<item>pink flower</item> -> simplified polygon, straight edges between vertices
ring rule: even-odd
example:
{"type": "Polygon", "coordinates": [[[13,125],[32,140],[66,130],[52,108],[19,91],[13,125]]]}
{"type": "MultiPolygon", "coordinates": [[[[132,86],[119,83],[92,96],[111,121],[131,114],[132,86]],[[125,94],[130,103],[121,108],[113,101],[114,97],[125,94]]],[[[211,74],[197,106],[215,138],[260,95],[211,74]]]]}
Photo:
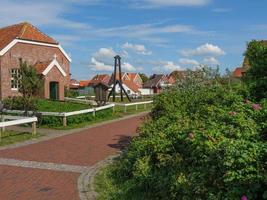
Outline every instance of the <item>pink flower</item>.
{"type": "Polygon", "coordinates": [[[237,113],[233,111],[230,111],[229,114],[231,116],[235,116],[237,113]]]}
{"type": "Polygon", "coordinates": [[[252,104],[252,108],[255,110],[261,110],[262,108],[260,104],[252,104]]]}
{"type": "Polygon", "coordinates": [[[241,198],[241,200],[248,200],[247,196],[245,195],[244,194],[241,198]]]}

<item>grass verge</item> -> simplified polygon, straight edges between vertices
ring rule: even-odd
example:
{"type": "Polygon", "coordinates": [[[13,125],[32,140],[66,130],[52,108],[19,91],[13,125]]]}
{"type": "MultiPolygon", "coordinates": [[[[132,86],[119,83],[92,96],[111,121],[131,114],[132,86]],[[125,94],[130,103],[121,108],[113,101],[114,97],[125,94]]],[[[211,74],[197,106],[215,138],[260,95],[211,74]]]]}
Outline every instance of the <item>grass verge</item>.
{"type": "Polygon", "coordinates": [[[96,199],[97,200],[126,200],[124,199],[131,200],[147,200],[150,198],[144,196],[144,193],[138,191],[132,192],[128,190],[127,184],[125,184],[121,178],[117,176],[116,169],[117,171],[117,166],[116,166],[118,161],[115,161],[115,162],[101,169],[97,174],[94,179],[94,187],[98,195],[96,199]]]}
{"type": "Polygon", "coordinates": [[[39,99],[37,102],[37,109],[38,111],[49,112],[70,112],[74,111],[88,109],[92,107],[89,105],[84,104],[80,103],[68,102],[55,101],[42,99],[39,99]]]}
{"type": "Polygon", "coordinates": [[[13,131],[4,131],[6,132],[2,132],[2,137],[0,141],[0,146],[4,146],[15,143],[20,142],[37,138],[41,137],[41,135],[39,134],[34,135],[34,137],[31,133],[27,133],[25,132],[21,133],[13,131]]]}

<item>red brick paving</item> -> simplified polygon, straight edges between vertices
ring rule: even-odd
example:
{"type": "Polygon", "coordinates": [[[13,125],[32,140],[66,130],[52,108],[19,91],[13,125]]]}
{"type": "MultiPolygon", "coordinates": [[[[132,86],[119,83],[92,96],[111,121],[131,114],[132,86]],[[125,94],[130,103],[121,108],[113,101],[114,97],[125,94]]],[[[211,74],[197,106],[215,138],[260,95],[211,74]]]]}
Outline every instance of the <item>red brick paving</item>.
{"type": "Polygon", "coordinates": [[[31,169],[18,167],[0,166],[0,199],[3,200],[66,200],[78,200],[79,198],[77,186],[77,180],[80,174],[75,173],[63,172],[58,172],[47,170],[31,169]]]}
{"type": "MultiPolygon", "coordinates": [[[[122,144],[129,139],[129,137],[136,135],[136,129],[141,122],[143,117],[135,117],[93,128],[77,133],[26,146],[13,149],[9,149],[0,151],[0,158],[8,158],[44,162],[49,162],[76,165],[92,165],[104,159],[108,156],[114,154],[120,149],[122,144]]],[[[76,190],[77,186],[77,178],[79,175],[72,173],[50,171],[46,170],[28,169],[4,166],[0,166],[0,200],[15,199],[25,200],[38,199],[38,200],[47,199],[51,200],[56,199],[60,200],[77,199],[78,195],[76,190]]]]}

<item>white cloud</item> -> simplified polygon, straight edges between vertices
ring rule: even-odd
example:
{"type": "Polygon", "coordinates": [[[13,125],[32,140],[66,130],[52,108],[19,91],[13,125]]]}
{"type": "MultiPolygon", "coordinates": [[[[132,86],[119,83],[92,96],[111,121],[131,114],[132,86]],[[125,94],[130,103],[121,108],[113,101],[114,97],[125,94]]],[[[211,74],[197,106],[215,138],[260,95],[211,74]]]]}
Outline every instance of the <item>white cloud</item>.
{"type": "Polygon", "coordinates": [[[202,55],[217,56],[221,56],[226,54],[221,48],[217,46],[212,44],[207,43],[205,44],[200,46],[195,49],[188,50],[184,50],[181,52],[183,56],[198,56],[202,55]]]}
{"type": "Polygon", "coordinates": [[[169,72],[167,73],[177,70],[182,70],[182,67],[176,64],[172,61],[159,61],[158,63],[157,61],[156,67],[153,68],[153,71],[160,72],[169,72]]]}
{"type": "Polygon", "coordinates": [[[35,1],[31,0],[16,2],[18,1],[2,0],[0,10],[0,26],[4,26],[17,23],[19,22],[28,21],[33,24],[37,26],[49,26],[66,28],[71,29],[75,28],[82,29],[86,29],[90,27],[88,24],[76,21],[65,19],[62,15],[70,10],[71,2],[67,0],[64,4],[62,2],[49,0],[45,1],[35,1]]]}
{"type": "Polygon", "coordinates": [[[131,71],[136,71],[136,68],[134,66],[127,62],[125,62],[122,64],[122,68],[123,70],[133,72],[131,71]]]}
{"type": "Polygon", "coordinates": [[[163,7],[180,6],[203,6],[208,4],[211,0],[141,0],[137,2],[132,0],[133,3],[134,1],[134,7],[141,8],[158,8],[163,7]]]}
{"type": "Polygon", "coordinates": [[[207,57],[203,59],[203,63],[209,65],[219,65],[220,63],[216,58],[212,57],[207,57]]]}
{"type": "Polygon", "coordinates": [[[194,66],[199,65],[199,62],[195,60],[191,59],[181,58],[179,61],[179,63],[185,65],[194,66]]]}
{"type": "Polygon", "coordinates": [[[96,71],[113,71],[113,67],[110,65],[108,65],[95,59],[93,56],[91,59],[91,62],[89,66],[91,70],[96,71]]]}
{"type": "Polygon", "coordinates": [[[124,26],[99,29],[92,30],[91,29],[89,34],[97,35],[99,37],[116,37],[135,38],[142,39],[142,37],[150,37],[161,34],[183,33],[190,33],[192,34],[199,31],[197,31],[191,26],[178,24],[163,26],[165,25],[154,23],[156,24],[144,24],[130,25],[124,26]]]}
{"type": "Polygon", "coordinates": [[[100,48],[95,54],[94,52],[94,57],[98,58],[99,59],[110,59],[114,60],[114,57],[118,54],[111,48],[100,48]]]}
{"type": "Polygon", "coordinates": [[[133,44],[126,42],[126,43],[122,45],[123,50],[124,49],[128,49],[133,51],[137,53],[138,54],[147,55],[151,55],[152,53],[152,52],[147,50],[145,46],[141,44],[133,44]]]}

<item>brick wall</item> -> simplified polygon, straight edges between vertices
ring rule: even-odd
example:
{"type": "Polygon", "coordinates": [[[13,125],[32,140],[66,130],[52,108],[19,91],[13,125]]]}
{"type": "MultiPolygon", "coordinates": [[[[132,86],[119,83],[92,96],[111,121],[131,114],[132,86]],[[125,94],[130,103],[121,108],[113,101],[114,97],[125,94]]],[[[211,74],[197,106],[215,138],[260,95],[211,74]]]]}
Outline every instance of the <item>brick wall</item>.
{"type": "Polygon", "coordinates": [[[1,99],[5,98],[9,96],[14,96],[19,95],[18,91],[11,91],[11,74],[10,72],[12,68],[19,68],[19,59],[21,58],[29,64],[32,65],[36,64],[37,62],[48,61],[53,60],[55,53],[57,56],[57,60],[67,75],[65,78],[56,67],[53,67],[51,71],[44,77],[45,81],[44,92],[44,97],[49,98],[49,81],[55,81],[59,82],[59,93],[60,100],[64,100],[64,87],[69,87],[70,75],[69,77],[70,71],[70,63],[64,55],[58,48],[54,47],[49,47],[22,43],[18,43],[13,47],[4,55],[0,59],[0,66],[1,72],[0,70],[1,80],[0,95],[1,99]]]}

